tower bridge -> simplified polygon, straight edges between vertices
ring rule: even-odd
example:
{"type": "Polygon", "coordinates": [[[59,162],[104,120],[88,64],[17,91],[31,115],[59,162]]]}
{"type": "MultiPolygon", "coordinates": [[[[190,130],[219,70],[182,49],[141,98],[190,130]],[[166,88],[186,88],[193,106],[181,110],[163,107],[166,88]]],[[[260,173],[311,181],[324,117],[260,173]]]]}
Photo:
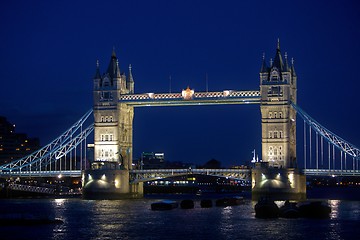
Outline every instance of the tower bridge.
{"type": "Polygon", "coordinates": [[[0,166],[0,176],[54,176],[59,175],[78,176],[82,173],[84,194],[114,194],[119,196],[142,192],[141,183],[149,179],[188,174],[190,169],[172,169],[140,170],[132,169],[133,151],[133,120],[135,107],[239,104],[259,104],[261,113],[262,161],[253,163],[257,166],[251,170],[241,169],[191,169],[192,173],[243,178],[251,178],[253,195],[255,198],[262,195],[280,194],[282,198],[305,198],[305,174],[320,175],[359,175],[360,150],[356,147],[324,127],[312,118],[297,105],[297,77],[293,61],[289,64],[287,57],[283,58],[278,42],[274,59],[269,66],[264,57],[260,72],[260,90],[227,90],[212,92],[196,92],[188,87],[180,93],[135,93],[131,65],[127,76],[120,72],[119,63],[115,52],[112,53],[107,70],[101,75],[99,62],[97,62],[93,91],[93,108],[69,129],[45,147],[21,159],[0,166]],[[297,116],[303,118],[304,156],[300,161],[297,157],[297,149],[300,145],[297,141],[297,116]],[[87,155],[87,137],[94,132],[93,147],[93,153],[87,155]],[[90,116],[94,116],[94,121],[88,120],[90,116]],[[298,167],[302,163],[303,169],[298,167]]]}

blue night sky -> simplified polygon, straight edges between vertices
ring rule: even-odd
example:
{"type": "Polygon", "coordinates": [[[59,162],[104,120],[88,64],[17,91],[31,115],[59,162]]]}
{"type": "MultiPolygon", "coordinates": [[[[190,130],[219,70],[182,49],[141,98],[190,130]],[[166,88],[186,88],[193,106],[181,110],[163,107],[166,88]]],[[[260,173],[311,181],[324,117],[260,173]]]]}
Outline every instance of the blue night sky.
{"type": "MultiPolygon", "coordinates": [[[[31,137],[40,137],[42,146],[57,137],[92,107],[92,89],[97,59],[102,73],[107,69],[113,47],[115,47],[121,70],[127,72],[128,64],[132,64],[136,93],[169,91],[169,74],[172,79],[171,92],[179,92],[188,86],[196,91],[206,91],[205,76],[207,72],[209,91],[236,90],[259,90],[259,72],[264,51],[268,62],[275,54],[277,39],[280,38],[282,52],[295,59],[295,67],[298,78],[298,105],[323,125],[355,145],[360,146],[360,126],[359,122],[360,18],[358,1],[252,1],[59,1],[14,1],[0,2],[0,79],[1,83],[0,114],[16,125],[16,131],[26,133],[31,137]]],[[[204,163],[212,158],[219,160],[226,166],[243,163],[251,158],[253,149],[261,151],[260,105],[234,105],[230,106],[171,107],[136,108],[134,122],[134,159],[139,158],[141,151],[163,151],[167,160],[200,163],[204,163]]]]}

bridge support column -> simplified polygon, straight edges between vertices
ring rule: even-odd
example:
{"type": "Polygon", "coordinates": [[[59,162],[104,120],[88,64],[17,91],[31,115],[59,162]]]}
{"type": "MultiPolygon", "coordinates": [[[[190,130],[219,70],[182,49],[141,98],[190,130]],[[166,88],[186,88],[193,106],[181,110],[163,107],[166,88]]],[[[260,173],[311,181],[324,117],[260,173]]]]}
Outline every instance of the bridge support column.
{"type": "Polygon", "coordinates": [[[109,169],[91,169],[83,171],[82,177],[83,189],[83,197],[87,199],[116,199],[138,197],[136,192],[134,190],[143,189],[139,187],[136,189],[129,183],[129,170],[109,169]]]}
{"type": "Polygon", "coordinates": [[[288,168],[287,169],[281,168],[270,168],[265,165],[265,163],[259,163],[252,171],[252,200],[256,201],[263,197],[272,199],[273,200],[306,200],[306,176],[298,171],[298,169],[288,168]]]}
{"type": "Polygon", "coordinates": [[[131,189],[131,193],[135,196],[142,197],[144,192],[143,187],[143,182],[138,182],[140,183],[136,183],[130,184],[131,189]]]}

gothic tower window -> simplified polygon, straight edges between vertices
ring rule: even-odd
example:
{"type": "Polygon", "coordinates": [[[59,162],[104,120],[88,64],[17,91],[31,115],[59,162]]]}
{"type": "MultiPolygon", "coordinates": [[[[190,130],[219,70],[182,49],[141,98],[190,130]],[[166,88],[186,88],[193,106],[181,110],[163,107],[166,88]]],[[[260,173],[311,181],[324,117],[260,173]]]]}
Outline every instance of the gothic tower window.
{"type": "Polygon", "coordinates": [[[282,154],[283,156],[282,152],[282,148],[283,147],[279,146],[278,154],[279,156],[279,160],[283,160],[283,157],[282,154]]]}
{"type": "Polygon", "coordinates": [[[270,74],[270,80],[273,81],[278,81],[280,80],[280,76],[278,70],[275,68],[274,67],[270,74]]]}
{"type": "Polygon", "coordinates": [[[274,138],[278,138],[278,132],[276,131],[274,131],[274,138]]]}
{"type": "Polygon", "coordinates": [[[106,87],[110,86],[110,81],[108,77],[105,77],[103,81],[103,87],[106,87]]]}
{"type": "Polygon", "coordinates": [[[271,146],[269,146],[268,155],[271,159],[273,155],[273,147],[271,146]]]}

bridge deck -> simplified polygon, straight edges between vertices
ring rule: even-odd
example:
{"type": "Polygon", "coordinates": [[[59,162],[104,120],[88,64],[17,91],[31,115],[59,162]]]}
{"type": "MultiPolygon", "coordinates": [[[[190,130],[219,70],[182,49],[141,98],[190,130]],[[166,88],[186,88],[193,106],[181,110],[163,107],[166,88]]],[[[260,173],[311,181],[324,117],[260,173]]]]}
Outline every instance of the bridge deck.
{"type": "Polygon", "coordinates": [[[207,105],[230,104],[239,104],[260,103],[260,91],[240,91],[226,90],[221,92],[197,92],[187,96],[181,93],[153,93],[135,94],[131,94],[121,95],[119,101],[126,103],[135,107],[148,106],[171,106],[194,105],[207,105]]]}
{"type": "MultiPolygon", "coordinates": [[[[251,173],[251,169],[152,169],[150,170],[130,170],[130,174],[133,175],[132,181],[134,181],[136,178],[138,182],[141,179],[156,179],[179,175],[190,174],[199,174],[214,175],[226,177],[240,177],[249,176],[251,173]]],[[[63,177],[81,177],[82,170],[69,170],[65,171],[34,171],[10,172],[0,171],[0,177],[57,177],[61,175],[63,177]]],[[[360,177],[360,170],[349,170],[315,169],[303,169],[304,174],[308,176],[355,176],[360,177]]]]}

